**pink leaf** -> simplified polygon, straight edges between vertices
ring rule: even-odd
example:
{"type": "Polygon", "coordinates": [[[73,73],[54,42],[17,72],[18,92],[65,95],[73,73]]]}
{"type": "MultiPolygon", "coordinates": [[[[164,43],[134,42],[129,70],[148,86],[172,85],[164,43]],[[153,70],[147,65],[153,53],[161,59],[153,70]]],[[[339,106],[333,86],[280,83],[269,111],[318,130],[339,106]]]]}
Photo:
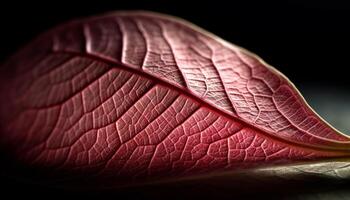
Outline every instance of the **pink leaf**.
{"type": "Polygon", "coordinates": [[[139,12],[121,12],[72,22],[43,34],[7,61],[3,67],[9,68],[9,74],[2,76],[1,97],[1,137],[18,159],[30,165],[62,170],[76,171],[99,176],[114,176],[120,183],[136,178],[136,180],[159,179],[170,177],[185,177],[212,172],[251,168],[259,166],[334,158],[349,156],[350,138],[337,131],[325,122],[312,110],[289,80],[255,55],[235,45],[230,44],[215,36],[193,25],[176,18],[153,13],[139,12]]]}

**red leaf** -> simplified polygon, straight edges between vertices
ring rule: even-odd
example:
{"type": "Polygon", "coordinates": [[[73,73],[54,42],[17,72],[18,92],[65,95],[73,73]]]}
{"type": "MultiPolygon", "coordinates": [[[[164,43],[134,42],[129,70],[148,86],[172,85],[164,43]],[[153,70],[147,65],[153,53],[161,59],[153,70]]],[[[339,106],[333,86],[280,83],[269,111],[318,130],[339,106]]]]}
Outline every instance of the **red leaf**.
{"type": "Polygon", "coordinates": [[[3,65],[11,72],[2,78],[1,103],[2,140],[12,147],[18,158],[31,164],[52,169],[77,170],[102,176],[113,175],[127,179],[166,176],[188,176],[201,173],[252,167],[259,165],[342,157],[349,155],[349,138],[334,129],[313,112],[292,84],[279,72],[251,53],[181,20],[153,13],[125,12],[71,22],[43,34],[3,65]]]}

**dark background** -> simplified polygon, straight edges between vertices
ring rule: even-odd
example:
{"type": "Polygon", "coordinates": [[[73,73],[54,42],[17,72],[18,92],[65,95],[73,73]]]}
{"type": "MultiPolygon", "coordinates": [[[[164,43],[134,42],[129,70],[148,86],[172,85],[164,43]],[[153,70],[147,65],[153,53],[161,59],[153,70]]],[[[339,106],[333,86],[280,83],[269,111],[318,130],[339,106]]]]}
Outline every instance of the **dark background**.
{"type": "MultiPolygon", "coordinates": [[[[151,0],[145,1],[117,0],[113,1],[93,0],[80,2],[72,1],[37,1],[23,2],[9,1],[1,3],[0,14],[1,33],[0,42],[0,62],[2,62],[9,56],[40,33],[59,24],[71,19],[94,15],[116,10],[150,10],[169,14],[181,17],[204,28],[226,40],[252,51],[259,55],[268,63],[274,66],[292,80],[321,115],[338,128],[349,133],[350,107],[350,74],[348,73],[350,66],[350,5],[342,1],[337,0],[327,1],[318,1],[314,0],[308,1],[299,0],[289,1],[246,1],[242,0],[234,1],[221,1],[217,0],[209,1],[191,0],[183,1],[151,0]]],[[[35,194],[33,187],[2,179],[2,183],[6,182],[8,190],[18,188],[35,194]]]]}

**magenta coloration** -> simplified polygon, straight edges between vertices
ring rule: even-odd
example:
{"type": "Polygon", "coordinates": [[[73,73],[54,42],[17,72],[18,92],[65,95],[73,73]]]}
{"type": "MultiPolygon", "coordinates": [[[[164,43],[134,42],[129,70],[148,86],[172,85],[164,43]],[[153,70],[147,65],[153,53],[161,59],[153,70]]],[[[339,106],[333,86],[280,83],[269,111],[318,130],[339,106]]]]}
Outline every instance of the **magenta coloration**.
{"type": "Polygon", "coordinates": [[[177,19],[150,13],[125,12],[77,21],[58,27],[39,37],[7,62],[3,67],[12,68],[11,78],[4,76],[1,91],[2,101],[0,114],[2,123],[2,140],[11,145],[18,158],[32,165],[56,169],[88,171],[92,169],[101,176],[113,175],[127,179],[166,176],[189,176],[201,173],[234,169],[274,163],[286,163],[332,157],[349,156],[349,138],[339,133],[324,122],[308,107],[300,95],[286,78],[252,54],[177,19]]]}

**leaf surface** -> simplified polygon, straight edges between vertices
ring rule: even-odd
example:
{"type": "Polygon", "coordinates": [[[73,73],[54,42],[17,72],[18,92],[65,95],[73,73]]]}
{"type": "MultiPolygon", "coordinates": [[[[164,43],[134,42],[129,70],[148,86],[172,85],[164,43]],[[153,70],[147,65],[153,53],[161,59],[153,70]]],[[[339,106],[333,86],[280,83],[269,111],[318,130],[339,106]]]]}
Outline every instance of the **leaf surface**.
{"type": "Polygon", "coordinates": [[[189,177],[200,174],[258,167],[266,165],[287,164],[298,162],[347,157],[350,152],[350,139],[327,124],[312,110],[289,80],[255,55],[235,45],[230,44],[203,30],[176,18],[147,12],[120,12],[107,15],[74,21],[55,28],[39,37],[7,61],[3,67],[9,71],[2,76],[1,97],[1,139],[19,159],[30,165],[52,169],[76,171],[99,176],[112,176],[121,182],[130,180],[161,179],[165,177],[189,177]]]}

